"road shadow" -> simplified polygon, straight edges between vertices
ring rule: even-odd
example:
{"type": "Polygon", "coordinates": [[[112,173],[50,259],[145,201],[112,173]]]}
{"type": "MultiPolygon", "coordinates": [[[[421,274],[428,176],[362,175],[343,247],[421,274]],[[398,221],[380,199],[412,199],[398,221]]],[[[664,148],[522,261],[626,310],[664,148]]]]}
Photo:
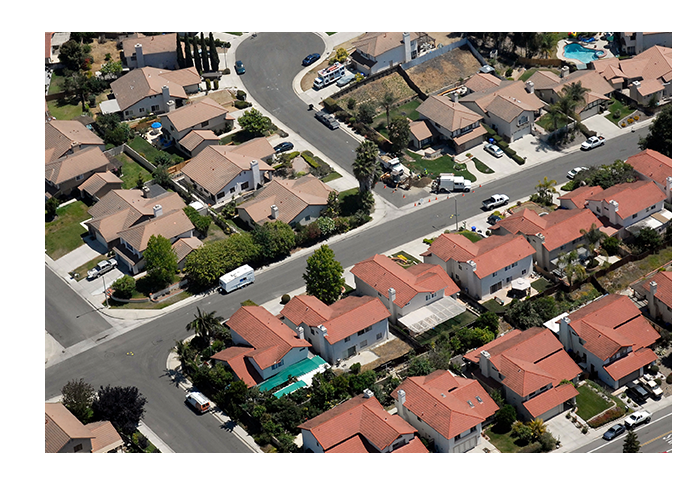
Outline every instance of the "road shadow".
{"type": "Polygon", "coordinates": [[[171,384],[178,388],[185,388],[184,383],[189,380],[182,372],[179,367],[175,369],[165,369],[162,377],[168,376],[171,380],[171,384]]]}

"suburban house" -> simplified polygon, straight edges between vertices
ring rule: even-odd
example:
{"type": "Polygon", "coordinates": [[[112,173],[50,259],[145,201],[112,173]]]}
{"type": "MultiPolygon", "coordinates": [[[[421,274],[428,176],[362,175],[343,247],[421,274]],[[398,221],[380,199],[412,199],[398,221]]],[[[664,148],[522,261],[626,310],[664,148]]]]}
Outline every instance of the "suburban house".
{"type": "Polygon", "coordinates": [[[620,32],[619,34],[621,49],[622,52],[630,55],[640,54],[654,46],[660,46],[670,48],[672,47],[672,32],[620,32]]]}
{"type": "Polygon", "coordinates": [[[138,34],[134,37],[127,38],[122,41],[123,60],[124,66],[131,70],[148,66],[156,68],[173,69],[177,69],[177,57],[176,46],[177,42],[176,33],[167,34],[152,36],[146,36],[138,34]]]}
{"type": "Polygon", "coordinates": [[[60,48],[64,43],[70,39],[71,32],[45,32],[45,65],[51,65],[59,62],[59,58],[60,48]]]}
{"type": "Polygon", "coordinates": [[[107,421],[94,422],[86,425],[82,424],[61,402],[45,403],[45,453],[106,453],[116,450],[125,444],[112,424],[107,421]]]}
{"type": "MultiPolygon", "coordinates": [[[[436,133],[432,138],[433,141],[445,140],[455,149],[457,155],[481,143],[486,132],[485,128],[481,124],[482,116],[476,112],[469,109],[456,101],[457,95],[455,94],[454,101],[445,96],[430,96],[416,108],[421,120],[426,120],[436,133]]],[[[415,141],[419,139],[414,136],[411,140],[415,141]]],[[[422,139],[421,144],[426,140],[422,139]]]]}
{"type": "Polygon", "coordinates": [[[253,199],[242,204],[237,207],[240,218],[250,226],[259,225],[276,220],[281,220],[291,225],[298,224],[307,224],[317,219],[326,207],[329,194],[335,191],[319,179],[310,174],[293,180],[274,179],[257,192],[253,199]]]}
{"type": "Polygon", "coordinates": [[[597,195],[603,191],[603,188],[599,186],[581,186],[568,193],[564,193],[559,195],[558,199],[561,209],[582,209],[587,207],[588,199],[597,195]]]}
{"type": "Polygon", "coordinates": [[[66,196],[94,174],[100,172],[107,172],[111,164],[109,159],[98,146],[77,151],[45,164],[45,197],[60,196],[66,196]]]}
{"type": "Polygon", "coordinates": [[[357,70],[367,76],[373,75],[396,65],[411,61],[427,50],[431,50],[434,46],[434,39],[425,33],[421,32],[369,32],[354,42],[354,51],[349,55],[357,70]]]}
{"type": "Polygon", "coordinates": [[[471,93],[493,90],[501,85],[502,81],[499,77],[491,73],[484,73],[480,72],[471,76],[464,82],[463,87],[466,88],[468,94],[471,93]]]}
{"type": "MultiPolygon", "coordinates": [[[[459,99],[460,104],[483,116],[484,123],[492,128],[508,142],[512,142],[532,133],[534,123],[540,114],[545,105],[534,93],[534,86],[533,82],[511,81],[500,81],[497,87],[470,93],[459,99]]],[[[491,75],[484,75],[485,78],[491,75]]]]}
{"type": "Polygon", "coordinates": [[[379,402],[370,391],[366,391],[305,422],[299,426],[302,432],[303,448],[306,452],[325,453],[429,453],[418,437],[416,429],[399,416],[387,413],[379,402]]]}
{"type": "Polygon", "coordinates": [[[642,375],[645,367],[656,362],[657,356],[650,347],[661,337],[644,317],[629,297],[620,295],[610,294],[596,300],[571,313],[565,315],[556,322],[547,324],[579,365],[590,373],[593,378],[598,378],[611,388],[615,390],[633,381],[642,375]]]}
{"type": "Polygon", "coordinates": [[[548,71],[538,71],[533,74],[530,79],[534,86],[534,92],[541,100],[548,104],[555,104],[564,94],[566,87],[579,82],[584,89],[588,89],[584,94],[584,102],[575,109],[582,121],[605,110],[608,102],[615,89],[608,81],[595,70],[585,70],[569,73],[569,67],[564,66],[559,77],[548,71]]]}
{"type": "Polygon", "coordinates": [[[551,271],[557,268],[557,261],[560,256],[581,247],[582,257],[588,257],[587,242],[581,231],[588,231],[593,227],[598,230],[602,225],[599,219],[588,209],[575,208],[568,210],[557,210],[541,216],[531,209],[525,209],[498,222],[489,228],[493,235],[513,235],[522,234],[535,250],[535,263],[547,271],[551,271]]]}
{"type": "Polygon", "coordinates": [[[668,324],[672,324],[672,271],[659,271],[653,276],[643,281],[637,285],[633,285],[633,288],[641,298],[647,300],[649,315],[653,318],[668,324]]]}
{"type": "Polygon", "coordinates": [[[554,335],[547,328],[533,327],[524,331],[514,330],[468,353],[463,357],[466,362],[478,367],[481,376],[502,384],[506,403],[512,405],[525,420],[541,419],[546,420],[563,412],[569,402],[574,402],[578,392],[573,385],[561,381],[569,381],[576,382],[581,372],[580,367],[574,362],[554,335]]]}
{"type": "Polygon", "coordinates": [[[534,249],[523,235],[490,236],[475,243],[464,236],[454,233],[440,235],[421,256],[427,264],[437,265],[447,273],[461,289],[475,299],[480,300],[487,298],[518,278],[525,278],[532,274],[534,249]]]}
{"type": "Polygon", "coordinates": [[[663,103],[671,99],[672,95],[672,49],[658,45],[655,45],[628,59],[608,58],[593,62],[594,70],[598,73],[615,89],[642,107],[654,102],[663,103]]]}
{"type": "Polygon", "coordinates": [[[132,273],[136,274],[142,270],[145,264],[143,253],[147,246],[150,235],[162,235],[174,243],[181,238],[193,237],[194,226],[182,209],[186,206],[177,193],[167,192],[151,198],[145,197],[142,191],[137,189],[127,190],[116,189],[109,192],[87,211],[93,217],[86,224],[92,236],[108,249],[114,249],[117,258],[125,264],[132,273]]]}
{"type": "Polygon", "coordinates": [[[219,138],[214,131],[207,129],[196,129],[191,131],[178,142],[177,147],[191,158],[195,156],[208,146],[217,146],[220,142],[219,138]]]}
{"type": "Polygon", "coordinates": [[[110,171],[105,172],[99,172],[92,175],[84,182],[77,187],[80,192],[82,197],[97,201],[110,191],[121,188],[122,184],[122,180],[110,171]]]}
{"type": "Polygon", "coordinates": [[[632,183],[617,184],[587,198],[587,207],[602,221],[604,226],[616,229],[618,237],[624,238],[629,234],[636,234],[641,222],[643,226],[652,219],[658,220],[659,229],[663,230],[668,224],[671,214],[664,209],[664,202],[667,194],[652,181],[636,181],[632,183]]]}
{"type": "Polygon", "coordinates": [[[271,173],[274,169],[262,159],[274,155],[274,150],[265,138],[258,138],[237,146],[207,146],[184,166],[180,171],[184,176],[186,182],[190,183],[199,196],[209,203],[216,204],[229,201],[245,192],[256,190],[271,179],[271,173]]]}
{"type": "Polygon", "coordinates": [[[297,332],[261,306],[242,306],[224,323],[229,329],[234,346],[217,353],[212,359],[226,363],[233,371],[237,378],[251,387],[274,376],[285,368],[307,359],[311,345],[308,341],[298,336],[297,332]]]}
{"type": "Polygon", "coordinates": [[[114,98],[100,103],[100,109],[104,114],[117,113],[121,114],[122,119],[129,120],[139,118],[154,113],[162,113],[181,107],[187,99],[189,94],[198,92],[201,79],[195,68],[188,68],[172,71],[148,66],[133,70],[122,76],[110,84],[114,98]]]}
{"type": "Polygon", "coordinates": [[[158,117],[162,125],[161,130],[165,141],[174,140],[176,144],[186,137],[192,130],[210,130],[220,134],[233,126],[234,119],[225,108],[212,99],[207,97],[199,101],[168,112],[158,117]]]}
{"type": "Polygon", "coordinates": [[[645,150],[628,158],[625,162],[634,168],[635,172],[641,180],[652,181],[666,194],[667,201],[672,201],[672,159],[660,153],[650,149],[645,150]]]}
{"type": "Polygon", "coordinates": [[[101,151],[105,151],[105,145],[103,140],[79,121],[75,120],[52,120],[45,123],[45,165],[68,155],[73,154],[82,150],[95,147],[99,148],[101,151]]]}
{"type": "Polygon", "coordinates": [[[465,307],[452,298],[459,292],[459,288],[449,277],[442,267],[425,263],[404,268],[387,256],[378,254],[355,265],[350,272],[354,275],[357,294],[365,296],[378,297],[389,311],[392,324],[399,321],[407,327],[411,321],[411,313],[427,308],[419,313],[422,317],[430,312],[430,306],[454,307],[454,316],[465,311],[465,307]]]}
{"type": "Polygon", "coordinates": [[[478,381],[455,376],[449,370],[437,370],[428,375],[411,377],[406,378],[391,394],[395,401],[398,415],[418,430],[421,436],[433,442],[435,451],[441,453],[462,453],[471,450],[481,442],[482,424],[497,411],[498,407],[478,381]]]}
{"type": "Polygon", "coordinates": [[[178,268],[181,272],[183,270],[186,263],[187,256],[194,250],[202,246],[203,244],[202,240],[196,237],[184,237],[179,239],[172,244],[172,248],[176,255],[177,256],[178,268]]]}
{"type": "Polygon", "coordinates": [[[375,344],[387,340],[389,331],[388,326],[389,312],[379,298],[364,296],[350,296],[337,301],[331,305],[327,305],[314,296],[304,294],[295,296],[285,305],[280,314],[280,319],[291,328],[299,332],[300,337],[310,342],[314,351],[330,364],[342,359],[346,359],[375,344]]]}

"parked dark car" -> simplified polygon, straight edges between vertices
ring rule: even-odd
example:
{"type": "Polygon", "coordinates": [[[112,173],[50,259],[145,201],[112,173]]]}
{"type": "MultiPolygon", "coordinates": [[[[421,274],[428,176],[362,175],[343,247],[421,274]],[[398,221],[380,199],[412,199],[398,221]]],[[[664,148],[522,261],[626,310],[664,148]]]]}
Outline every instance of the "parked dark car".
{"type": "Polygon", "coordinates": [[[238,75],[241,75],[245,73],[245,68],[241,60],[239,60],[235,62],[235,70],[238,75]]]}
{"type": "Polygon", "coordinates": [[[322,110],[316,113],[315,116],[316,118],[331,129],[334,130],[339,128],[339,122],[332,115],[322,110]]]}
{"type": "Polygon", "coordinates": [[[275,152],[279,154],[280,153],[292,150],[294,147],[293,143],[289,142],[282,142],[274,147],[275,152]]]}
{"type": "Polygon", "coordinates": [[[620,435],[625,432],[625,426],[622,424],[615,424],[606,431],[603,436],[603,439],[608,440],[612,440],[620,435]]]}
{"type": "Polygon", "coordinates": [[[320,54],[316,53],[309,54],[302,62],[303,67],[304,66],[308,66],[320,59],[320,54]]]}
{"type": "Polygon", "coordinates": [[[650,397],[650,393],[645,388],[640,385],[634,385],[627,390],[627,394],[638,403],[643,403],[650,397]]]}
{"type": "Polygon", "coordinates": [[[487,223],[490,225],[494,225],[501,220],[503,220],[499,216],[495,214],[491,214],[487,219],[487,223]]]}

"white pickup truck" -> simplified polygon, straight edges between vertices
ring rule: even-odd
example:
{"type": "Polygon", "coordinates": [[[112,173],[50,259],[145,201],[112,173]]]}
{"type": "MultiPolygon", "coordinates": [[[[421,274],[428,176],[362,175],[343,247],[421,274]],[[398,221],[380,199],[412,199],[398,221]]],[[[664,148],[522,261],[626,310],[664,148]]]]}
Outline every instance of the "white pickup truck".
{"type": "Polygon", "coordinates": [[[593,149],[604,144],[605,144],[605,138],[602,136],[593,136],[588,138],[585,142],[582,143],[581,148],[583,150],[588,150],[593,149]]]}
{"type": "Polygon", "coordinates": [[[91,280],[100,276],[117,267],[117,263],[116,259],[110,259],[101,261],[92,269],[87,272],[87,279],[91,280]]]}
{"type": "Polygon", "coordinates": [[[492,210],[492,209],[508,203],[509,201],[509,196],[502,194],[496,194],[485,200],[482,202],[482,206],[487,210],[492,210]]]}
{"type": "Polygon", "coordinates": [[[627,429],[632,429],[637,426],[643,423],[649,423],[651,419],[651,413],[645,410],[641,410],[633,413],[624,419],[624,424],[627,429]]]}

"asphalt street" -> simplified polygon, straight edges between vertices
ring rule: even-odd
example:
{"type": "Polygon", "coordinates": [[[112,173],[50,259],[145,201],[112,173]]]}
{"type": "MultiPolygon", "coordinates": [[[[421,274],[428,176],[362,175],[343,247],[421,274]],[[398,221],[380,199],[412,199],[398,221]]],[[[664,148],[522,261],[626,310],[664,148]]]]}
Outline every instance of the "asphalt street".
{"type": "MultiPolygon", "coordinates": [[[[45,374],[45,398],[49,399],[59,394],[62,386],[71,379],[83,378],[97,388],[101,385],[135,385],[148,399],[144,423],[176,452],[245,452],[250,451],[235,435],[221,428],[221,424],[210,415],[198,416],[188,410],[184,403],[184,392],[175,386],[166,369],[166,359],[175,342],[189,336],[184,327],[194,316],[196,306],[228,318],[246,298],[261,304],[303,286],[304,258],[296,258],[275,267],[274,271],[257,273],[255,285],[226,295],[212,294],[141,325],[127,332],[46,369],[45,374]]],[[[564,181],[566,172],[575,166],[606,164],[636,154],[638,134],[646,134],[645,128],[636,133],[613,138],[604,147],[588,152],[577,152],[493,182],[464,196],[438,202],[399,214],[389,214],[386,221],[364,230],[356,231],[330,245],[344,268],[371,256],[454,224],[450,216],[456,209],[462,219],[481,213],[481,201],[494,193],[504,193],[515,199],[529,196],[543,177],[564,181]]],[[[275,33],[263,33],[242,43],[236,56],[246,62],[245,86],[262,106],[340,165],[351,170],[355,145],[351,144],[352,137],[339,130],[331,131],[318,122],[292,91],[291,81],[298,71],[303,57],[311,52],[322,52],[323,44],[316,35],[301,33],[286,33],[284,45],[274,37],[275,33]]],[[[110,326],[79,297],[69,297],[66,284],[47,269],[46,323],[48,328],[57,330],[57,340],[75,343],[110,326]]]]}

